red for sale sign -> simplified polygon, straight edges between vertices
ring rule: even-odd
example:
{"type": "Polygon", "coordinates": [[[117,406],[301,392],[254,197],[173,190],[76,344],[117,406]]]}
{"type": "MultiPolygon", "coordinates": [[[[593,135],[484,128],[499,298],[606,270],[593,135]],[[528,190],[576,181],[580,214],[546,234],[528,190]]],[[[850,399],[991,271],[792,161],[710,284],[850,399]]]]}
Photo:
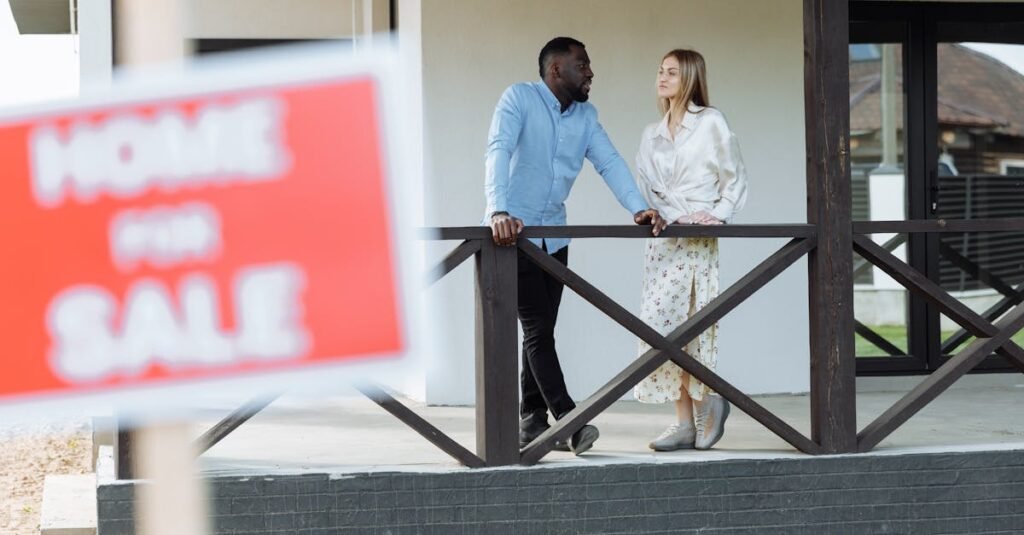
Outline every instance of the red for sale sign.
{"type": "Polygon", "coordinates": [[[97,105],[0,122],[0,327],[4,354],[0,359],[0,402],[246,375],[400,355],[405,345],[381,122],[379,79],[371,74],[342,76],[97,105]]]}

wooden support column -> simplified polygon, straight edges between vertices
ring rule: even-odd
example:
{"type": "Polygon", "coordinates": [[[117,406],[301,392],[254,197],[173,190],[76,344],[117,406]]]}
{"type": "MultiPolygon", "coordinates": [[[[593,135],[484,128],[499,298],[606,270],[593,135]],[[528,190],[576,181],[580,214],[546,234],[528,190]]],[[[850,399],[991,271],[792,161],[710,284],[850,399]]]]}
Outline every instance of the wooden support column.
{"type": "Polygon", "coordinates": [[[806,127],[808,222],[817,225],[817,246],[809,255],[809,295],[812,439],[820,445],[822,453],[856,452],[855,363],[852,276],[852,250],[851,189],[848,146],[849,122],[848,52],[849,8],[846,0],[804,0],[805,94],[805,123],[806,127]]]}
{"type": "Polygon", "coordinates": [[[491,239],[484,239],[476,256],[476,426],[477,454],[489,466],[517,464],[520,459],[518,436],[518,402],[519,398],[518,375],[517,285],[517,248],[496,246],[491,239]]]}

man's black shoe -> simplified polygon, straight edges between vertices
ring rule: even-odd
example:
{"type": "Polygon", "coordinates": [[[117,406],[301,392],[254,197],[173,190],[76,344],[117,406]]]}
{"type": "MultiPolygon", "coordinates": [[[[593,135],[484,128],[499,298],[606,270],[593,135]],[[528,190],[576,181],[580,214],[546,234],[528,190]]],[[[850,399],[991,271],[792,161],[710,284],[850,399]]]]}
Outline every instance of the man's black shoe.
{"type": "Polygon", "coordinates": [[[570,444],[571,450],[575,455],[579,455],[588,450],[592,447],[594,443],[599,437],[599,431],[594,425],[585,425],[572,436],[570,444]]]}
{"type": "MultiPolygon", "coordinates": [[[[550,428],[550,425],[546,422],[546,413],[541,421],[541,416],[535,415],[527,416],[520,420],[519,442],[520,448],[524,448],[534,440],[550,428]]],[[[569,446],[565,441],[558,440],[553,449],[556,451],[571,451],[569,446]]]]}

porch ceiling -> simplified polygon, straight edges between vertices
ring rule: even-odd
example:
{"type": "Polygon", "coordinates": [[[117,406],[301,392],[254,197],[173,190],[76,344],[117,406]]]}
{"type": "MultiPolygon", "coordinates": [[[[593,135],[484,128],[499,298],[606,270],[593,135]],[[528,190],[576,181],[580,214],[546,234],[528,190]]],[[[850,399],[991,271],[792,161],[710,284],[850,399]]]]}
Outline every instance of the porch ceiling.
{"type": "Polygon", "coordinates": [[[66,34],[71,33],[70,11],[69,4],[72,0],[8,0],[20,34],[66,34]]]}

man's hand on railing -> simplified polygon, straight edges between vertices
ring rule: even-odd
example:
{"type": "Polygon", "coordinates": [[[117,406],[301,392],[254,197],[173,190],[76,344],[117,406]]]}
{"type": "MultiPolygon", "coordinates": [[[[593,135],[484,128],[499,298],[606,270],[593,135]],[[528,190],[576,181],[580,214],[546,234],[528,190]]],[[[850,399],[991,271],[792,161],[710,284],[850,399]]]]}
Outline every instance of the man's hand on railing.
{"type": "Polygon", "coordinates": [[[634,220],[636,224],[641,225],[648,224],[652,225],[652,235],[657,236],[667,225],[669,223],[665,221],[657,210],[653,209],[648,209],[634,214],[634,220]]]}
{"type": "Polygon", "coordinates": [[[511,216],[505,212],[496,212],[491,216],[490,224],[493,239],[496,244],[502,246],[510,246],[515,244],[519,234],[524,227],[522,220],[511,216]]]}

